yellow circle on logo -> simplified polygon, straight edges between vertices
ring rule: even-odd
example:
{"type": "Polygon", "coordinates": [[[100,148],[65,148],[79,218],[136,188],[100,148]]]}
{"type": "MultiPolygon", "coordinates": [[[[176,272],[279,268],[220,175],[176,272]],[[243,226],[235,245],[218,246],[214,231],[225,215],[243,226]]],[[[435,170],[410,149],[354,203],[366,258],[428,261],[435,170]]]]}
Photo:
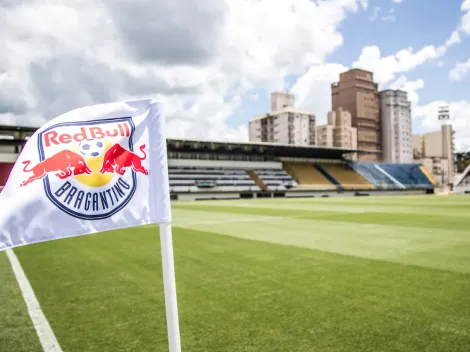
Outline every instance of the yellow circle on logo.
{"type": "Polygon", "coordinates": [[[93,156],[87,156],[80,152],[79,145],[74,146],[72,150],[78,153],[84,158],[87,165],[92,171],[92,175],[84,174],[73,177],[82,184],[89,187],[101,187],[107,184],[112,180],[115,175],[110,173],[101,174],[100,170],[102,166],[105,152],[113,144],[109,141],[103,139],[104,148],[102,153],[95,157],[93,156]]]}

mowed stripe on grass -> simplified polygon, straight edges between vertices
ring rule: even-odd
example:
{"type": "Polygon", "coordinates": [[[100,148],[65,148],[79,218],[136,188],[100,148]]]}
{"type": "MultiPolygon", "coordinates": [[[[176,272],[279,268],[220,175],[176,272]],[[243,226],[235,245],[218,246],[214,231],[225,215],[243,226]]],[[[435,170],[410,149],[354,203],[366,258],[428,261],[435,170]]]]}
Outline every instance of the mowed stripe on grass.
{"type": "MultiPolygon", "coordinates": [[[[286,200],[284,216],[277,213],[260,214],[249,208],[251,214],[207,211],[205,202],[187,209],[187,204],[174,203],[174,223],[186,227],[173,229],[183,351],[465,351],[470,342],[470,308],[468,297],[470,278],[465,269],[470,255],[463,250],[468,232],[448,229],[452,240],[446,241],[446,236],[439,236],[433,241],[431,228],[412,226],[379,225],[372,215],[369,223],[353,223],[322,219],[332,214],[327,211],[308,218],[290,218],[290,204],[309,204],[303,200],[286,200]],[[427,258],[429,268],[366,259],[313,250],[322,241],[330,246],[329,250],[339,252],[350,247],[358,249],[372,241],[362,255],[390,248],[391,257],[418,255],[421,241],[428,252],[417,256],[427,258]],[[441,262],[444,251],[459,254],[458,265],[441,270],[432,269],[434,262],[441,262]],[[270,235],[277,238],[302,238],[303,243],[294,243],[297,247],[268,243],[270,235]],[[412,251],[401,251],[411,243],[416,243],[412,251]],[[287,217],[269,219],[271,215],[287,217]]],[[[51,242],[19,248],[16,252],[56,335],[64,351],[137,351],[166,350],[167,346],[159,242],[156,227],[137,228],[51,242]]],[[[429,197],[428,204],[445,198],[429,197]]],[[[362,199],[355,198],[357,207],[362,206],[362,199]]],[[[412,258],[412,263],[424,264],[412,258]]],[[[11,296],[17,296],[16,292],[7,292],[11,296]]],[[[274,200],[279,205],[284,201],[274,200]]]]}

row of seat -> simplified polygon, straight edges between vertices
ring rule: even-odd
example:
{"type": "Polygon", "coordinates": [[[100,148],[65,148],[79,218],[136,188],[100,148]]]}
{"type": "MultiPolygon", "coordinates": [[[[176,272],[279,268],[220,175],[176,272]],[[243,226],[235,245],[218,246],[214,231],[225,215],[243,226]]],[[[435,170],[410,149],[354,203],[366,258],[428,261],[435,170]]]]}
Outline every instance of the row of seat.
{"type": "Polygon", "coordinates": [[[253,169],[248,171],[244,169],[238,168],[180,167],[169,167],[169,182],[171,190],[175,192],[195,191],[200,189],[215,188],[218,190],[254,191],[265,190],[284,190],[292,186],[294,181],[290,175],[281,169],[253,169]]]}
{"type": "Polygon", "coordinates": [[[316,189],[334,190],[335,189],[374,189],[374,186],[359,174],[352,169],[349,165],[345,164],[308,163],[299,163],[289,162],[284,164],[285,169],[292,174],[298,183],[304,188],[309,187],[316,189]]]}
{"type": "Polygon", "coordinates": [[[240,168],[173,167],[169,168],[170,187],[181,187],[201,189],[212,188],[235,188],[240,191],[267,190],[285,190],[293,187],[328,190],[352,190],[432,188],[436,182],[428,175],[420,164],[363,163],[340,163],[336,164],[324,163],[309,163],[287,162],[283,164],[284,169],[255,169],[247,170],[240,168]]]}
{"type": "Polygon", "coordinates": [[[281,169],[255,169],[251,171],[253,171],[259,178],[262,183],[266,186],[268,190],[284,190],[293,187],[295,183],[294,179],[285,171],[281,169]]]}
{"type": "Polygon", "coordinates": [[[295,163],[291,162],[284,165],[286,170],[293,175],[299,184],[303,187],[307,187],[329,189],[355,189],[359,190],[382,189],[424,189],[434,187],[436,183],[431,174],[426,171],[422,165],[413,163],[407,164],[377,163],[343,163],[339,164],[319,163],[295,163]]]}

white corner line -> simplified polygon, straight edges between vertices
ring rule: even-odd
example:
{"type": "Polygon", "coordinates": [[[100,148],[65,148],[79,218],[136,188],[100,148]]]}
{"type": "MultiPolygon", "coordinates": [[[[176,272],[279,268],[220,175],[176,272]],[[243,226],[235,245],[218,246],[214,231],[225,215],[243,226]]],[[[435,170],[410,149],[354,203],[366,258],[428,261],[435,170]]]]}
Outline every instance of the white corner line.
{"type": "Polygon", "coordinates": [[[42,310],[28,279],[25,274],[17,257],[12,249],[6,249],[5,251],[10,261],[12,268],[26,304],[30,316],[44,352],[63,352],[42,310]]]}

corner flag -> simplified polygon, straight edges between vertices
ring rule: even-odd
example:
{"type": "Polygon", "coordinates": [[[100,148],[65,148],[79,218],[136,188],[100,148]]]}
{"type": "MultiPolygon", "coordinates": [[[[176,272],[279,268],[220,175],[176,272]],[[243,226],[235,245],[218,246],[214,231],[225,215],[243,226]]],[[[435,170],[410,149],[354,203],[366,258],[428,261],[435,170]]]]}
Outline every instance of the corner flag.
{"type": "Polygon", "coordinates": [[[146,224],[160,223],[160,232],[170,352],[180,352],[180,347],[171,233],[171,215],[164,117],[161,103],[151,99],[145,99],[88,106],[70,111],[50,121],[36,131],[27,141],[12,170],[8,180],[0,195],[0,251],[18,246],[146,224]]]}

